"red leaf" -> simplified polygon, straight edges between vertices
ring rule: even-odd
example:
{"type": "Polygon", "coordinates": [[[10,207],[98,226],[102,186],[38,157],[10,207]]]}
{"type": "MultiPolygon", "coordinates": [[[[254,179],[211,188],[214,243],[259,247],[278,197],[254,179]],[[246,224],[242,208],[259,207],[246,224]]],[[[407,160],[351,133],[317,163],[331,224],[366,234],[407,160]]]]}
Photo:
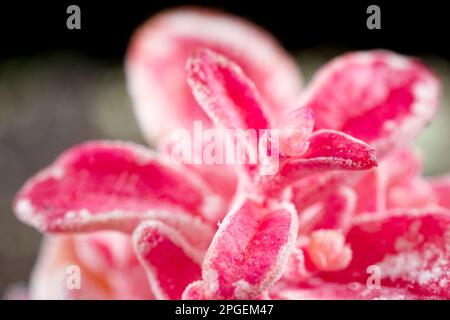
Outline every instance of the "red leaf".
{"type": "Polygon", "coordinates": [[[147,273],[151,287],[157,299],[180,299],[183,292],[188,284],[201,278],[201,272],[200,265],[203,252],[188,244],[188,241],[174,229],[160,222],[154,221],[149,221],[141,223],[133,234],[133,242],[135,249],[137,255],[147,273]]]}
{"type": "Polygon", "coordinates": [[[203,49],[196,52],[189,60],[187,66],[188,78],[188,82],[198,103],[208,115],[213,122],[218,126],[230,129],[266,129],[268,126],[268,122],[264,113],[264,103],[251,80],[245,75],[239,66],[227,58],[219,54],[208,49],[203,49]]]}
{"type": "Polygon", "coordinates": [[[215,222],[215,216],[223,209],[219,209],[221,200],[210,191],[199,177],[156,156],[146,149],[130,143],[96,141],[87,143],[71,148],[58,158],[52,165],[29,180],[16,197],[14,208],[20,219],[45,232],[84,231],[98,229],[117,229],[129,231],[141,220],[150,218],[161,219],[171,224],[187,223],[192,225],[200,223],[200,219],[209,219],[215,222]]]}
{"type": "Polygon", "coordinates": [[[240,65],[244,71],[254,82],[258,90],[269,104],[275,121],[279,121],[289,109],[293,108],[301,88],[301,78],[296,64],[269,33],[245,20],[234,16],[214,11],[191,8],[185,8],[167,11],[149,20],[134,34],[127,53],[126,64],[128,87],[142,128],[147,138],[152,139],[165,135],[179,128],[192,128],[193,120],[202,120],[206,126],[210,121],[195,101],[187,84],[184,66],[190,54],[200,48],[206,47],[229,57],[240,65]]]}
{"type": "Polygon", "coordinates": [[[295,240],[298,226],[296,213],[294,208],[284,203],[271,206],[267,208],[261,206],[251,200],[247,200],[229,213],[221,224],[208,251],[203,264],[203,278],[206,298],[219,299],[251,299],[259,296],[276,281],[279,279],[286,266],[288,257],[295,240]]]}
{"type": "Polygon", "coordinates": [[[450,249],[449,245],[450,227],[450,213],[445,210],[434,209],[426,211],[405,211],[389,212],[384,215],[362,215],[357,218],[347,235],[347,243],[351,246],[353,253],[353,258],[349,267],[342,271],[323,275],[325,278],[339,282],[357,282],[366,283],[369,276],[366,269],[371,266],[378,267],[382,287],[386,286],[407,288],[412,294],[424,297],[450,298],[450,292],[448,284],[450,280],[450,249]]]}
{"type": "Polygon", "coordinates": [[[332,130],[320,130],[314,132],[309,140],[310,145],[308,151],[300,158],[289,158],[285,163],[280,165],[280,170],[275,179],[277,181],[271,181],[271,176],[267,180],[268,187],[273,189],[280,186],[284,186],[293,183],[310,175],[329,170],[367,170],[377,165],[374,151],[370,146],[363,142],[343,133],[332,130]]]}
{"type": "Polygon", "coordinates": [[[381,157],[393,147],[406,145],[420,132],[436,113],[439,101],[439,83],[436,77],[424,66],[416,60],[386,51],[367,51],[347,54],[334,60],[322,68],[314,78],[301,99],[301,105],[306,105],[313,109],[316,117],[316,129],[327,128],[340,130],[373,145],[381,157]]]}

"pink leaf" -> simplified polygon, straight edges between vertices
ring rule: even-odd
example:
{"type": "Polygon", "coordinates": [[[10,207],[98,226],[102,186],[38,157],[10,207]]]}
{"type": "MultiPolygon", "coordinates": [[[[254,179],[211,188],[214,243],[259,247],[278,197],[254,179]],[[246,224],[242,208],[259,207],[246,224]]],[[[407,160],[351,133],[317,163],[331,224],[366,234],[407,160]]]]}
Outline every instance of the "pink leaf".
{"type": "Polygon", "coordinates": [[[393,147],[406,145],[421,131],[434,115],[437,109],[439,101],[439,83],[436,77],[424,66],[416,60],[386,51],[367,51],[347,54],[334,60],[322,68],[314,78],[301,99],[301,104],[306,105],[313,109],[316,117],[316,129],[328,128],[342,131],[369,143],[375,147],[380,157],[393,147]]]}
{"type": "Polygon", "coordinates": [[[160,222],[154,221],[149,221],[141,223],[133,234],[133,242],[135,249],[137,255],[147,273],[150,284],[157,299],[180,299],[183,292],[188,284],[201,278],[201,272],[200,265],[203,253],[202,251],[188,244],[187,240],[174,229],[160,222]]]}
{"type": "Polygon", "coordinates": [[[267,183],[271,189],[293,183],[310,175],[329,170],[367,170],[377,165],[374,151],[369,145],[346,134],[332,130],[320,130],[314,132],[308,141],[310,145],[308,151],[299,158],[291,158],[287,160],[285,164],[281,165],[280,171],[276,177],[276,181],[270,181],[270,176],[267,183]]]}
{"type": "Polygon", "coordinates": [[[245,20],[228,14],[192,8],[184,8],[167,11],[149,20],[134,35],[129,47],[126,60],[128,86],[139,121],[146,137],[152,139],[166,135],[175,129],[183,127],[191,129],[194,120],[200,120],[207,124],[209,120],[195,101],[186,82],[184,66],[190,54],[199,48],[206,47],[225,55],[238,63],[244,71],[255,83],[258,90],[270,105],[276,121],[280,120],[288,110],[294,106],[301,87],[301,81],[297,65],[287,54],[270,34],[245,20]]]}
{"type": "Polygon", "coordinates": [[[99,229],[118,229],[128,231],[143,219],[150,218],[161,219],[172,224],[180,224],[182,220],[190,224],[199,224],[201,219],[209,219],[215,222],[215,217],[221,210],[220,198],[211,193],[199,177],[156,156],[148,150],[130,143],[97,141],[87,143],[71,148],[58,158],[52,165],[29,180],[17,195],[14,205],[15,210],[20,219],[45,232],[81,231],[99,229]]]}
{"type": "Polygon", "coordinates": [[[367,271],[370,266],[378,268],[382,287],[386,286],[407,288],[412,294],[424,297],[431,297],[448,299],[450,295],[448,283],[450,279],[450,248],[448,244],[450,232],[450,214],[447,210],[431,209],[430,210],[389,212],[384,215],[362,215],[357,218],[347,235],[347,243],[351,246],[353,253],[353,258],[348,268],[342,271],[324,275],[323,277],[338,282],[357,282],[365,283],[370,275],[367,271]]]}
{"type": "Polygon", "coordinates": [[[208,115],[213,122],[218,126],[230,129],[264,129],[268,127],[268,122],[264,113],[265,106],[254,85],[247,77],[239,66],[227,58],[219,54],[208,49],[203,49],[196,52],[189,60],[187,66],[188,78],[188,82],[198,103],[208,115]]]}
{"type": "Polygon", "coordinates": [[[258,297],[275,282],[279,279],[286,266],[288,257],[295,240],[298,226],[295,209],[290,205],[284,203],[271,205],[267,208],[261,206],[251,200],[247,200],[229,213],[221,224],[206,255],[203,265],[203,278],[206,298],[219,299],[249,299],[258,297]]]}
{"type": "Polygon", "coordinates": [[[322,162],[324,166],[339,167],[350,169],[365,169],[370,168],[376,165],[375,152],[370,146],[363,142],[350,136],[337,131],[329,130],[320,130],[313,133],[309,140],[310,146],[307,152],[301,157],[310,160],[315,160],[318,164],[322,162]]]}

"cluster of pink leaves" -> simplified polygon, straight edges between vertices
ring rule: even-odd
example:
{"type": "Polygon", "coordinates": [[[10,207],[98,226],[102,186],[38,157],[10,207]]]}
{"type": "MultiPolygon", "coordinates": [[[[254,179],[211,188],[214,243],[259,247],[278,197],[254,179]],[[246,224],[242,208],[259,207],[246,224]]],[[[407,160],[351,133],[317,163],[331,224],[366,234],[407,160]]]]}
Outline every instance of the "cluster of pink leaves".
{"type": "Polygon", "coordinates": [[[430,180],[422,177],[420,155],[410,148],[411,141],[432,119],[439,103],[439,80],[417,60],[386,51],[353,52],[337,58],[321,68],[304,90],[298,67],[271,36],[250,23],[229,15],[195,9],[179,9],[158,15],[142,26],[132,38],[126,61],[128,86],[143,134],[158,145],[157,152],[129,143],[110,141],[93,141],[68,149],[52,164],[27,182],[15,198],[14,209],[20,219],[46,234],[39,260],[31,279],[30,298],[135,299],[404,299],[450,298],[450,182],[449,176],[430,180]],[[280,148],[268,150],[279,157],[279,171],[273,175],[261,175],[262,165],[198,165],[176,164],[168,157],[165,138],[178,127],[192,130],[194,120],[201,120],[205,126],[229,129],[280,129],[280,148]],[[78,265],[81,270],[81,288],[73,291],[66,287],[67,265],[78,265]],[[366,285],[370,266],[379,267],[380,287],[373,288],[366,285]]]}

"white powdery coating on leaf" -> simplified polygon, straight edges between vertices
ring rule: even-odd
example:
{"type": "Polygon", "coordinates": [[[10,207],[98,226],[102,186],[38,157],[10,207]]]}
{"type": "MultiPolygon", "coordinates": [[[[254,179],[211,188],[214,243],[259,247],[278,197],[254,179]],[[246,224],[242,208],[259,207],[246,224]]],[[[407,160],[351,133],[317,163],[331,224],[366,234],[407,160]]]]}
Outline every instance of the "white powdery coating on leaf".
{"type": "Polygon", "coordinates": [[[66,173],[63,167],[59,166],[52,167],[49,173],[50,176],[57,180],[59,180],[63,179],[66,173]]]}
{"type": "Polygon", "coordinates": [[[32,204],[30,200],[26,199],[19,199],[14,207],[14,209],[19,219],[25,223],[29,224],[40,230],[45,229],[45,224],[47,223],[45,215],[40,214],[32,204]]]}
{"type": "MultiPolygon", "coordinates": [[[[308,101],[321,94],[322,87],[329,84],[334,75],[345,72],[346,66],[355,66],[359,65],[361,69],[370,69],[378,61],[384,62],[388,68],[394,72],[403,73],[414,72],[419,76],[413,84],[411,90],[414,97],[411,109],[410,114],[393,120],[388,120],[383,124],[380,136],[371,143],[377,150],[380,157],[394,146],[411,141],[433,117],[437,109],[439,94],[439,83],[437,78],[430,72],[414,59],[391,52],[382,50],[372,50],[374,51],[357,52],[348,54],[334,59],[318,72],[302,97],[301,104],[308,105],[308,101]]],[[[373,101],[365,100],[366,107],[380,105],[386,99],[390,91],[387,82],[384,86],[371,87],[373,101]]],[[[361,112],[369,111],[362,106],[358,110],[361,112]]],[[[351,101],[353,99],[350,95],[346,97],[351,101]]],[[[349,114],[351,118],[359,114],[349,114]]],[[[389,79],[388,82],[393,80],[396,87],[395,80],[389,79]]]]}
{"type": "Polygon", "coordinates": [[[245,20],[234,16],[208,10],[184,8],[164,12],[151,19],[142,26],[134,36],[126,63],[128,90],[133,100],[133,105],[137,113],[140,126],[148,139],[160,138],[175,126],[183,126],[183,117],[167,121],[167,117],[179,106],[173,104],[177,99],[171,98],[172,93],[183,88],[183,75],[182,71],[173,70],[173,66],[165,66],[169,74],[176,78],[174,83],[160,80],[165,78],[155,70],[148,70],[147,59],[165,60],[167,56],[176,56],[180,59],[184,52],[184,41],[203,44],[203,46],[218,48],[240,54],[240,59],[252,70],[271,75],[259,83],[261,91],[270,92],[270,96],[279,104],[299,92],[302,85],[302,81],[296,65],[270,34],[245,20]],[[278,68],[273,68],[266,61],[277,61],[278,68]],[[134,58],[135,51],[139,49],[138,58],[134,58]]]}
{"type": "Polygon", "coordinates": [[[199,299],[199,298],[203,300],[203,281],[199,280],[198,280],[189,284],[184,291],[181,297],[181,300],[199,299]]]}
{"type": "Polygon", "coordinates": [[[26,199],[23,199],[18,201],[15,207],[17,213],[25,219],[31,219],[35,211],[30,201],[26,199]]]}
{"type": "Polygon", "coordinates": [[[411,115],[401,120],[402,121],[401,125],[394,121],[387,121],[383,126],[384,135],[389,135],[390,133],[395,131],[395,135],[393,135],[383,141],[379,141],[375,144],[382,150],[389,148],[390,145],[394,145],[400,141],[409,142],[422,130],[433,117],[437,111],[439,100],[440,85],[438,79],[431,74],[426,74],[412,86],[412,93],[414,97],[412,106],[411,107],[411,115]]]}
{"type": "MultiPolygon", "coordinates": [[[[286,202],[279,203],[277,202],[270,202],[267,210],[284,210],[290,213],[291,217],[289,233],[286,243],[279,248],[275,263],[266,273],[261,281],[255,284],[249,284],[245,279],[240,279],[232,284],[237,299],[246,299],[253,298],[269,287],[279,279],[287,266],[290,251],[294,247],[298,230],[298,226],[297,213],[293,204],[286,202]]],[[[232,208],[220,225],[219,229],[216,233],[204,260],[203,265],[202,272],[205,288],[205,294],[210,298],[219,298],[217,294],[220,288],[218,271],[212,267],[212,262],[220,256],[217,250],[217,244],[224,235],[232,221],[233,217],[245,202],[246,198],[243,197],[236,200],[232,208]]]]}
{"type": "MultiPolygon", "coordinates": [[[[168,203],[161,203],[149,209],[145,212],[131,212],[121,209],[113,209],[103,212],[93,212],[88,208],[73,210],[67,207],[67,211],[52,217],[51,212],[47,212],[47,209],[34,206],[28,195],[39,183],[54,179],[63,179],[66,172],[80,156],[84,156],[96,151],[106,149],[114,152],[125,153],[126,156],[130,155],[139,166],[154,165],[164,169],[172,175],[176,175],[177,179],[181,179],[202,196],[202,202],[199,207],[199,211],[192,214],[202,214],[206,220],[215,222],[224,210],[225,203],[220,196],[212,192],[206,182],[198,175],[181,166],[174,166],[165,156],[157,156],[156,153],[142,146],[130,142],[97,140],[83,143],[75,146],[67,150],[45,169],[38,173],[28,181],[19,193],[14,209],[21,220],[45,232],[66,231],[84,231],[111,228],[129,232],[140,221],[147,218],[159,218],[174,220],[173,216],[178,212],[186,214],[181,208],[173,206],[168,203]],[[161,213],[154,212],[161,209],[161,213]],[[171,215],[169,211],[174,211],[171,215]]],[[[135,174],[124,173],[119,176],[117,185],[125,183],[136,183],[139,177],[135,174]]]]}
{"type": "MultiPolygon", "coordinates": [[[[395,254],[388,255],[377,265],[382,270],[381,274],[383,278],[388,278],[394,281],[399,279],[420,285],[421,286],[426,286],[431,293],[438,293],[439,287],[444,288],[450,278],[449,257],[450,245],[448,242],[443,244],[443,248],[431,243],[427,243],[419,248],[395,254]]],[[[419,227],[413,227],[414,230],[419,227]]]]}
{"type": "MultiPolygon", "coordinates": [[[[209,297],[214,299],[215,298],[214,294],[219,291],[219,278],[218,273],[215,269],[211,268],[207,268],[207,269],[203,266],[202,271],[202,275],[203,281],[205,288],[205,293],[207,293],[209,297]]],[[[205,261],[204,263],[203,265],[205,265],[205,261]]]]}
{"type": "Polygon", "coordinates": [[[266,116],[270,114],[270,110],[265,103],[252,80],[248,78],[239,65],[218,53],[208,49],[202,49],[188,59],[186,66],[188,73],[188,82],[197,101],[202,108],[212,121],[218,126],[223,126],[224,128],[239,129],[246,129],[245,120],[240,118],[239,110],[225,109],[222,100],[229,100],[229,94],[226,90],[226,84],[221,84],[220,71],[216,69],[227,69],[233,76],[234,80],[238,80],[242,84],[244,84],[248,96],[257,101],[262,113],[266,116]],[[210,89],[218,84],[225,89],[216,96],[216,92],[210,89]],[[207,74],[202,70],[213,73],[213,79],[208,79],[207,74]],[[234,113],[238,113],[237,117],[234,113]],[[205,62],[205,55],[207,60],[205,62]]]}
{"type": "Polygon", "coordinates": [[[180,249],[189,258],[200,265],[203,258],[203,250],[194,247],[190,245],[186,238],[174,229],[167,225],[158,221],[149,220],[141,223],[135,230],[132,237],[135,250],[137,257],[147,274],[151,288],[154,293],[156,298],[165,300],[170,299],[159,283],[158,276],[158,271],[160,270],[160,266],[155,266],[145,259],[145,255],[162,241],[164,240],[164,236],[174,245],[180,249]],[[146,235],[153,230],[155,230],[159,233],[157,237],[152,236],[151,242],[146,235]]]}
{"type": "Polygon", "coordinates": [[[239,300],[243,300],[252,298],[254,289],[252,285],[246,281],[242,279],[237,281],[233,284],[235,288],[234,293],[235,297],[239,300]]]}
{"type": "Polygon", "coordinates": [[[395,54],[391,54],[386,51],[388,64],[392,67],[399,70],[406,70],[412,66],[411,60],[403,56],[402,56],[395,54]]]}
{"type": "Polygon", "coordinates": [[[397,238],[394,244],[394,248],[399,252],[403,252],[407,250],[411,250],[419,245],[423,242],[423,236],[419,232],[422,224],[420,220],[413,222],[409,227],[408,232],[404,235],[397,238]]]}
{"type": "MultiPolygon", "coordinates": [[[[170,17],[170,27],[173,28],[173,32],[181,37],[191,37],[198,34],[198,30],[202,31],[201,37],[207,43],[219,43],[225,47],[230,47],[230,43],[236,51],[247,52],[250,48],[254,54],[251,55],[252,61],[262,70],[268,70],[272,67],[266,63],[273,60],[275,54],[282,57],[286,54],[278,44],[275,39],[245,20],[231,15],[214,15],[208,16],[194,10],[190,11],[186,10],[172,13],[170,17]],[[263,39],[267,43],[263,46],[261,43],[263,39]]],[[[282,64],[286,65],[284,69],[292,71],[289,79],[295,79],[298,81],[287,81],[286,74],[281,78],[281,72],[275,76],[271,77],[266,85],[267,88],[272,88],[272,92],[280,97],[286,96],[286,93],[297,87],[299,90],[303,84],[299,77],[298,66],[288,60],[282,60],[282,64]]]]}

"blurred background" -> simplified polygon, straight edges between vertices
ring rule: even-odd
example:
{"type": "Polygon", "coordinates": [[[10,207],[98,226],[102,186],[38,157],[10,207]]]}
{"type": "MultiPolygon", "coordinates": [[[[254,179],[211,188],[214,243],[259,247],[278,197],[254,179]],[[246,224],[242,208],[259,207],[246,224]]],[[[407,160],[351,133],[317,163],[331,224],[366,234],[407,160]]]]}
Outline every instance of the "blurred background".
{"type": "Polygon", "coordinates": [[[123,70],[123,59],[132,31],[149,17],[163,9],[181,5],[192,4],[220,9],[243,16],[269,30],[297,58],[307,81],[317,68],[333,57],[349,50],[384,48],[420,57],[439,75],[443,82],[443,100],[438,116],[418,139],[417,143],[425,152],[425,174],[430,175],[450,171],[450,70],[448,38],[448,18],[442,5],[431,1],[419,5],[400,1],[385,3],[380,1],[344,3],[313,1],[272,1],[265,3],[249,1],[192,1],[187,3],[179,1],[131,1],[111,3],[106,1],[61,1],[56,2],[42,1],[30,3],[10,2],[0,4],[0,295],[12,284],[27,281],[38,251],[40,239],[39,233],[17,221],[11,210],[12,197],[24,181],[38,170],[47,165],[64,149],[81,141],[100,138],[130,140],[143,143],[127,95],[123,70]],[[381,9],[381,30],[367,30],[366,25],[366,8],[371,4],[378,4],[381,9]],[[66,9],[72,3],[81,7],[81,30],[67,30],[66,25],[66,9]]]}

